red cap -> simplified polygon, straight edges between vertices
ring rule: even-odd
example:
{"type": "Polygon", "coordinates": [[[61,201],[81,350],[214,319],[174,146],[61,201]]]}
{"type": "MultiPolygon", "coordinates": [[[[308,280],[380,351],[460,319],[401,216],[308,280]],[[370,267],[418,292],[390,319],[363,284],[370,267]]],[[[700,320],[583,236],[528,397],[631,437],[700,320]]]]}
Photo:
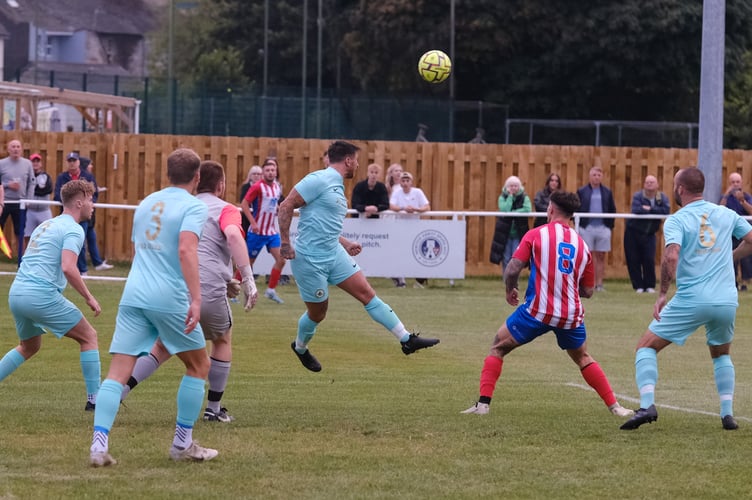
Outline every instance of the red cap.
{"type": "Polygon", "coordinates": [[[30,160],[33,161],[37,159],[41,160],[42,158],[40,154],[36,153],[35,153],[30,156],[30,160]]]}

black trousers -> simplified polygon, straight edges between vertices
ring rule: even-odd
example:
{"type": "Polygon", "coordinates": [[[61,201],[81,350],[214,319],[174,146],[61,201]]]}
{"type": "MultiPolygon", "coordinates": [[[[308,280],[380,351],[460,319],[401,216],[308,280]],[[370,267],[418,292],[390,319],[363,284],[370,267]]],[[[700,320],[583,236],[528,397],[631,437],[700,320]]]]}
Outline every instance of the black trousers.
{"type": "Polygon", "coordinates": [[[632,229],[626,229],[624,236],[624,248],[628,271],[632,285],[635,290],[639,289],[656,288],[656,283],[655,263],[656,247],[656,234],[645,234],[632,229]]]}

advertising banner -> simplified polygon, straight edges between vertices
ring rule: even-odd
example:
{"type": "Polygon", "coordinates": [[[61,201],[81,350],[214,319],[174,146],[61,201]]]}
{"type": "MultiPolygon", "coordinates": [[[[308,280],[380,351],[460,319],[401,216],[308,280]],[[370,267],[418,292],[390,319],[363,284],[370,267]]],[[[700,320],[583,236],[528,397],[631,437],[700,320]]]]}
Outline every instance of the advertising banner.
{"type": "MultiPolygon", "coordinates": [[[[364,250],[354,258],[367,277],[410,277],[456,279],[465,279],[466,224],[464,220],[436,220],[404,219],[392,217],[381,219],[351,218],[345,219],[342,235],[349,240],[359,242],[364,250]]],[[[273,264],[273,260],[266,250],[263,250],[254,264],[254,273],[264,275],[269,273],[273,264]]],[[[297,232],[297,216],[292,221],[290,233],[293,245],[297,232]]],[[[291,274],[288,263],[286,263],[282,274],[291,274]]]]}

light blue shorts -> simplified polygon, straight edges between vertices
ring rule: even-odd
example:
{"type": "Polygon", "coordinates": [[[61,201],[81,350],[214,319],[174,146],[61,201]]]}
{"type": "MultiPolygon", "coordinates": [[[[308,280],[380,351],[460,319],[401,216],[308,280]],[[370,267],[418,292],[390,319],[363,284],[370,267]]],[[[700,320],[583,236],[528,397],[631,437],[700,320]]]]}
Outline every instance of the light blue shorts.
{"type": "Polygon", "coordinates": [[[158,337],[171,355],[183,352],[205,348],[205,341],[203,332],[200,325],[188,334],[184,333],[185,326],[186,310],[179,313],[168,313],[129,306],[121,305],[117,314],[115,330],[109,352],[113,354],[123,354],[135,356],[148,355],[158,337]]]}
{"type": "Polygon", "coordinates": [[[360,267],[345,250],[339,244],[336,251],[329,255],[318,257],[305,256],[299,253],[290,262],[291,269],[295,278],[301,298],[306,302],[322,302],[328,299],[328,284],[337,285],[351,276],[360,271],[360,267]]]}
{"type": "Polygon", "coordinates": [[[279,248],[281,245],[281,240],[279,234],[271,235],[259,235],[249,231],[246,237],[246,241],[249,257],[253,259],[257,258],[263,248],[266,248],[269,253],[272,248],[279,248]]]}
{"type": "Polygon", "coordinates": [[[58,292],[51,293],[42,292],[32,295],[10,293],[8,303],[15,321],[18,337],[23,341],[45,333],[46,329],[58,338],[62,337],[81,321],[83,314],[73,303],[58,292]]]}
{"type": "Polygon", "coordinates": [[[673,297],[660,313],[661,321],[653,320],[649,326],[649,330],[659,337],[678,345],[684,345],[688,337],[692,334],[701,326],[705,326],[707,344],[715,346],[726,344],[732,341],[734,335],[735,319],[737,307],[732,305],[712,305],[708,304],[702,305],[695,304],[683,305],[673,297]]]}
{"type": "Polygon", "coordinates": [[[587,245],[590,251],[605,252],[611,251],[611,239],[612,233],[611,229],[604,225],[589,225],[585,227],[580,227],[579,233],[587,245]]]}

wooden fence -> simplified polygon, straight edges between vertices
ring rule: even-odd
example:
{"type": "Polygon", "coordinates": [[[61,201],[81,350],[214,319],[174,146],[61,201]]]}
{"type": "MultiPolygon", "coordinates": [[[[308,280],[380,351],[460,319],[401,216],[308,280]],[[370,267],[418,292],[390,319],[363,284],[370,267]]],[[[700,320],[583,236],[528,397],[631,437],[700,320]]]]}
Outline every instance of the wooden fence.
{"type": "MultiPolygon", "coordinates": [[[[590,166],[599,165],[604,169],[603,183],[613,190],[618,212],[629,212],[633,193],[641,189],[644,177],[649,174],[656,175],[662,190],[671,196],[673,175],[678,169],[697,164],[697,150],[617,147],[517,145],[368,141],[354,141],[361,149],[360,166],[355,179],[346,181],[346,190],[366,177],[366,165],[376,162],[385,167],[396,161],[415,176],[415,186],[424,189],[434,210],[461,211],[497,211],[497,199],[506,178],[514,174],[521,179],[530,198],[542,187],[548,174],[553,171],[560,175],[565,189],[573,191],[587,183],[590,166]]],[[[325,140],[81,133],[0,132],[0,143],[5,144],[14,137],[22,140],[26,157],[33,153],[41,153],[48,173],[54,177],[63,170],[66,152],[75,150],[92,158],[97,182],[109,190],[100,197],[101,203],[136,204],[148,194],[167,185],[165,158],[177,147],[191,147],[204,158],[218,161],[225,166],[228,182],[226,199],[235,202],[249,168],[269,156],[276,156],[280,166],[280,180],[287,191],[305,174],[322,167],[321,157],[329,142],[325,140]]],[[[103,255],[114,261],[129,261],[132,253],[130,241],[132,211],[106,208],[98,211],[96,227],[103,255]]],[[[499,268],[488,262],[490,243],[495,222],[493,217],[467,217],[467,275],[499,274],[499,268]]],[[[728,173],[735,171],[742,175],[746,191],[752,186],[752,151],[726,150],[723,157],[723,186],[728,173]]],[[[617,220],[607,264],[607,277],[627,277],[623,251],[624,220],[617,220]]],[[[7,223],[5,233],[12,241],[12,231],[7,223]]]]}

